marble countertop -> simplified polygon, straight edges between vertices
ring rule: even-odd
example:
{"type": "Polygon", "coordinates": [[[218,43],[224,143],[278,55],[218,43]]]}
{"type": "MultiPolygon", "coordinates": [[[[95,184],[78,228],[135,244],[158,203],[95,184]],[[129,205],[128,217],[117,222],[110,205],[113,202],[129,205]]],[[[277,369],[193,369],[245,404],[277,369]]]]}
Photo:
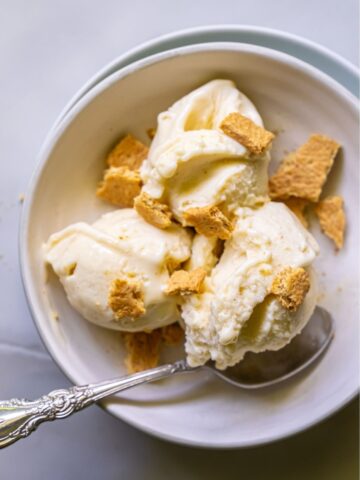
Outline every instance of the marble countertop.
{"type": "MultiPolygon", "coordinates": [[[[293,2],[285,0],[241,2],[234,0],[205,0],[174,2],[163,0],[104,1],[66,0],[51,2],[44,0],[1,0],[0,39],[1,88],[0,93],[0,286],[0,398],[6,399],[15,396],[36,397],[53,389],[70,384],[44,349],[30,316],[22,288],[18,260],[18,229],[21,210],[20,195],[24,193],[36,163],[36,156],[48,130],[63,107],[80,86],[100,68],[120,54],[146,40],[178,29],[207,24],[236,24],[257,25],[280,29],[306,37],[328,47],[354,63],[358,61],[359,28],[357,0],[348,0],[340,5],[336,0],[293,2]]],[[[209,451],[168,444],[138,431],[95,407],[87,410],[66,421],[43,425],[33,436],[1,452],[1,478],[52,479],[75,478],[174,479],[225,478],[236,473],[243,479],[358,479],[358,400],[354,401],[326,421],[299,435],[267,446],[235,451],[209,451]]]]}

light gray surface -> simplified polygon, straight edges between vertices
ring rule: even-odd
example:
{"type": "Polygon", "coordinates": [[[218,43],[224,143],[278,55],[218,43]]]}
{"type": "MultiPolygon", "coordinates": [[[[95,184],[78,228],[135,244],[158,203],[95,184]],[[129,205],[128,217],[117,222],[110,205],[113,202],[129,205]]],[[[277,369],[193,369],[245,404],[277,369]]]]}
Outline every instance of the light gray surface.
{"type": "MultiPolygon", "coordinates": [[[[69,383],[46,354],[32,323],[21,286],[17,247],[18,224],[21,207],[19,196],[25,190],[36,162],[36,155],[49,128],[64,105],[78,88],[96,71],[119,54],[147,39],[178,29],[198,25],[222,23],[237,23],[259,25],[285,30],[314,40],[332,49],[354,63],[358,60],[359,29],[357,0],[345,0],[341,5],[335,0],[302,1],[256,0],[241,2],[234,0],[187,0],[172,2],[168,0],[92,1],[0,0],[0,166],[0,280],[1,284],[0,335],[0,399],[12,396],[36,396],[69,383]]],[[[356,401],[328,421],[296,437],[268,446],[233,452],[210,452],[166,444],[137,431],[96,408],[86,411],[71,420],[43,426],[33,437],[0,453],[1,478],[57,479],[68,478],[161,478],[217,478],[225,473],[238,472],[245,479],[300,478],[357,479],[358,421],[358,405],[356,401]]]]}

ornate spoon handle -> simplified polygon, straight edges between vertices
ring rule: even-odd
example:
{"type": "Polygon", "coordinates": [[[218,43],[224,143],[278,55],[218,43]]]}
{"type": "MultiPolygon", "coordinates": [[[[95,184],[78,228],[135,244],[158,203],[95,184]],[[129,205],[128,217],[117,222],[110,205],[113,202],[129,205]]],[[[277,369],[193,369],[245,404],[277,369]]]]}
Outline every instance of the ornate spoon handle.
{"type": "Polygon", "coordinates": [[[7,446],[22,438],[26,437],[36,429],[42,422],[65,418],[77,411],[81,410],[103,398],[134,386],[164,378],[174,374],[194,370],[182,360],[173,364],[169,364],[118,379],[82,386],[75,386],[68,389],[55,390],[33,401],[29,401],[25,399],[15,399],[0,402],[0,449],[7,446]]]}

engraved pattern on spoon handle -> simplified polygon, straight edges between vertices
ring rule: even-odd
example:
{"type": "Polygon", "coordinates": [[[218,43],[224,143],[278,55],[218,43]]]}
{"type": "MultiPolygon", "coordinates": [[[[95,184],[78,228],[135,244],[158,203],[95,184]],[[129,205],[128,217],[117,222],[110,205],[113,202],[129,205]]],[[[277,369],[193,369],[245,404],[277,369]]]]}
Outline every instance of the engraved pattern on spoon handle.
{"type": "Polygon", "coordinates": [[[14,399],[0,402],[0,449],[7,446],[22,438],[26,437],[31,433],[43,422],[66,418],[75,412],[83,409],[101,399],[115,393],[132,387],[141,384],[167,377],[174,374],[192,370],[183,360],[172,364],[168,364],[121,378],[95,384],[82,386],[75,386],[68,389],[55,390],[33,401],[22,399],[14,399]]]}
{"type": "Polygon", "coordinates": [[[93,403],[93,391],[89,386],[75,387],[68,389],[55,390],[45,395],[34,401],[29,401],[25,399],[13,399],[8,401],[0,402],[0,447],[6,446],[14,442],[19,439],[27,436],[32,432],[43,422],[67,417],[76,411],[80,410],[93,403]]]}

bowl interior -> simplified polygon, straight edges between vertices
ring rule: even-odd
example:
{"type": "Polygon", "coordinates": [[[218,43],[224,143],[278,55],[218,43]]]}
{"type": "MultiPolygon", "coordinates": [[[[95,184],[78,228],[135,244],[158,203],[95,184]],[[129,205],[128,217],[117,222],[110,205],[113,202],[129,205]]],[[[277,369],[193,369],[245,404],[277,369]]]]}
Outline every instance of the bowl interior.
{"type": "MultiPolygon", "coordinates": [[[[308,426],[337,408],[353,395],[357,388],[357,306],[358,276],[354,266],[358,264],[358,178],[357,111],[351,96],[341,87],[324,75],[292,58],[266,49],[236,44],[189,47],[158,55],[130,66],[112,75],[97,86],[79,102],[49,139],[42,152],[41,165],[25,205],[22,238],[23,275],[28,296],[38,326],[45,343],[64,372],[76,383],[87,383],[124,374],[122,345],[118,333],[102,329],[88,323],[71,308],[57,279],[52,274],[45,276],[40,247],[50,234],[75,221],[92,221],[112,207],[95,198],[95,190],[104,168],[104,155],[122,134],[130,132],[147,142],[146,129],[156,126],[156,115],[189,91],[213,78],[230,78],[255,103],[268,129],[276,130],[277,135],[272,152],[272,170],[287,151],[297,148],[312,132],[325,133],[344,145],[326,185],[326,193],[340,194],[344,196],[348,223],[345,247],[338,255],[329,240],[320,234],[316,221],[312,219],[311,228],[320,245],[321,254],[316,264],[321,287],[319,303],[331,312],[336,322],[336,336],[329,350],[317,365],[293,380],[271,389],[246,392],[225,384],[204,372],[197,373],[138,388],[106,401],[105,405],[112,413],[148,431],[163,437],[186,443],[213,446],[239,446],[252,445],[278,438],[308,426]]],[[[163,355],[163,361],[172,360],[183,353],[169,348],[163,355]]]]}

